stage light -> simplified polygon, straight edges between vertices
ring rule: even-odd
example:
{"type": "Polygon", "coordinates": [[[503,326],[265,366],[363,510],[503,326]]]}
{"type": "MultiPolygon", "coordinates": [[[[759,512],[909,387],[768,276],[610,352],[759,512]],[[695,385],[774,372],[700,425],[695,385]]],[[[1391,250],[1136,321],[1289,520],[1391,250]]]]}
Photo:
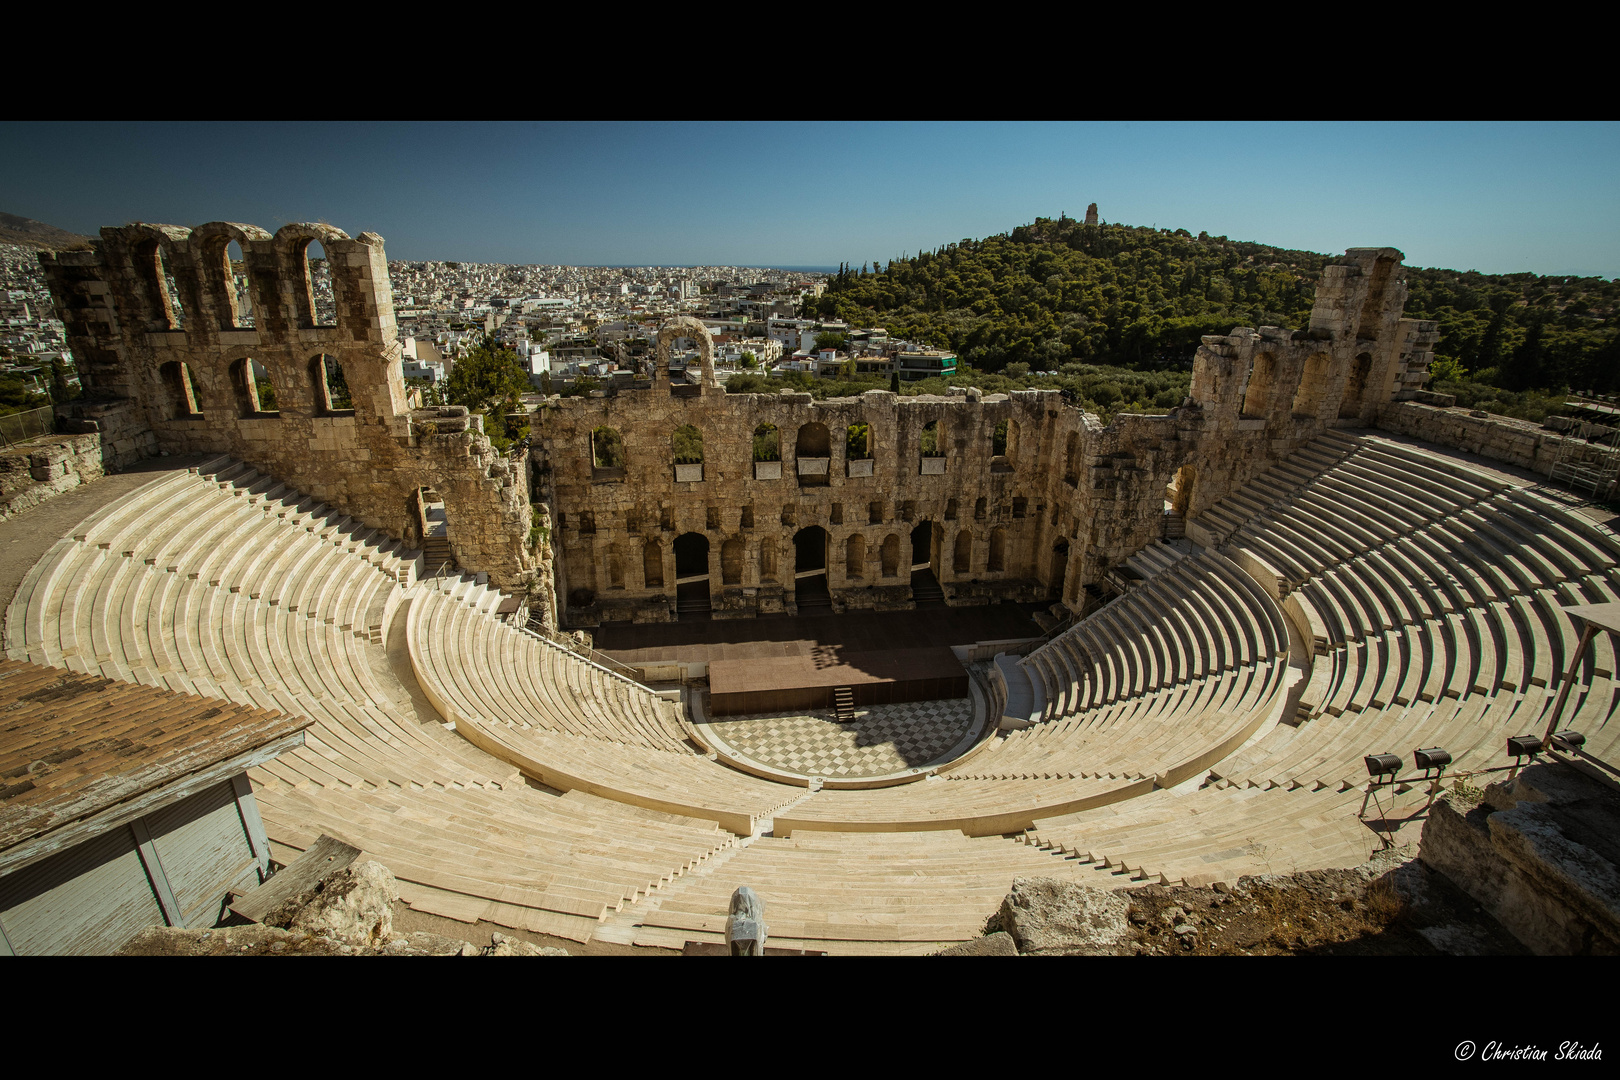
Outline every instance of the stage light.
{"type": "Polygon", "coordinates": [[[1524,736],[1510,737],[1507,741],[1507,749],[1509,754],[1515,757],[1534,756],[1540,753],[1543,747],[1541,740],[1535,736],[1524,736]]]}
{"type": "Polygon", "coordinates": [[[1579,754],[1587,738],[1581,733],[1567,730],[1554,733],[1550,739],[1552,746],[1561,751],[1571,754],[1579,754]]]}
{"type": "Polygon", "coordinates": [[[1452,762],[1452,757],[1447,750],[1437,747],[1414,749],[1414,767],[1425,770],[1434,769],[1441,769],[1452,762]]]}
{"type": "Polygon", "coordinates": [[[1391,777],[1401,769],[1402,763],[1401,759],[1396,755],[1385,753],[1365,756],[1364,760],[1370,777],[1377,778],[1386,776],[1391,777]]]}

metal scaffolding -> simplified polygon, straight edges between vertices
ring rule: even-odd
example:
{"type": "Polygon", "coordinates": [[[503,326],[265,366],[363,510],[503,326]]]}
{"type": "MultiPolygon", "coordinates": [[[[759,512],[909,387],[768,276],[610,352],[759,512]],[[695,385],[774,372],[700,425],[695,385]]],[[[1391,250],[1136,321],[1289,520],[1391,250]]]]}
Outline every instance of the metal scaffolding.
{"type": "MultiPolygon", "coordinates": [[[[1569,487],[1572,492],[1588,491],[1595,500],[1607,500],[1615,496],[1617,482],[1620,478],[1620,426],[1590,422],[1571,418],[1569,427],[1563,430],[1557,456],[1549,468],[1549,481],[1569,487]]],[[[1569,404],[1583,411],[1592,411],[1594,403],[1572,400],[1569,404]]]]}

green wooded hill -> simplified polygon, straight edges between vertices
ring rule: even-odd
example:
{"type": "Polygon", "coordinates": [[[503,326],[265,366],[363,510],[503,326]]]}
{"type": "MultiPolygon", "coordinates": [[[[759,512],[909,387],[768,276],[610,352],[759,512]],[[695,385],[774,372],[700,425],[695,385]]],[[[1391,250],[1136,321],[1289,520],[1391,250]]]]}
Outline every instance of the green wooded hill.
{"type": "MultiPolygon", "coordinates": [[[[965,240],[913,256],[841,270],[822,297],[806,301],[805,315],[887,327],[892,335],[951,348],[976,369],[996,373],[1017,362],[1057,372],[1067,364],[1106,364],[1136,369],[1186,368],[1203,334],[1224,333],[1238,325],[1304,328],[1327,255],[1177,230],[1109,224],[1089,225],[1060,215],[981,240],[965,240]]],[[[1465,272],[1407,267],[1408,316],[1438,319],[1442,336],[1436,353],[1452,380],[1472,371],[1474,379],[1516,392],[1537,388],[1620,389],[1620,359],[1615,318],[1620,282],[1607,279],[1465,272]]]]}

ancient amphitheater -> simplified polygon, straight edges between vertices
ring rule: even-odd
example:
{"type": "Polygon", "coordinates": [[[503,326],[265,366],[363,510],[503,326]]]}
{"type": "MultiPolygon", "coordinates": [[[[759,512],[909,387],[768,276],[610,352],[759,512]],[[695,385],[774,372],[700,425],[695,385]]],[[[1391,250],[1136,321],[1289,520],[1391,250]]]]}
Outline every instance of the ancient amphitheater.
{"type": "MultiPolygon", "coordinates": [[[[1414,839],[1428,793],[1421,783],[1387,789],[1367,815],[1365,754],[1442,745],[1458,773],[1504,765],[1506,737],[1543,731],[1582,632],[1565,608],[1620,598],[1620,540],[1527,472],[1555,449],[1559,436],[1462,420],[1421,390],[1436,327],[1404,317],[1399,251],[1355,248],[1326,269],[1308,329],[1241,328],[1203,342],[1188,401],[1167,416],[1119,415],[1108,427],[1047,391],[813,401],[808,394],[728,395],[714,381],[702,325],[677,321],[661,333],[659,369],[615,395],[548,402],[520,456],[498,455],[464,411],[411,409],[402,383],[383,240],[311,224],[264,230],[219,222],[194,229],[137,225],[105,229],[97,249],[41,259],[92,395],[73,408],[86,453],[112,468],[170,463],[60,537],[23,580],[4,622],[8,657],[311,718],[304,745],[249,773],[275,858],[286,863],[327,832],[390,866],[413,909],[569,937],[661,946],[721,940],[731,890],[746,883],[766,899],[773,944],[855,953],[925,953],[976,935],[1017,876],[1204,884],[1245,874],[1358,865],[1390,835],[1414,839]],[[665,623],[703,608],[714,625],[830,607],[846,616],[915,610],[929,588],[942,608],[1045,602],[1082,615],[1021,643],[962,641],[974,714],[969,734],[936,759],[855,780],[763,767],[707,736],[701,688],[655,690],[549,631],[665,623]],[[334,265],[336,325],[317,325],[303,249],[318,238],[334,265]],[[245,253],[256,321],[242,326],[223,260],[233,239],[245,253]],[[702,351],[702,381],[672,381],[663,358],[681,337],[702,351]],[[332,409],[323,357],[342,364],[355,408],[332,409]],[[671,433],[688,424],[700,434],[698,461],[672,459],[671,433]],[[750,448],[763,424],[777,429],[779,460],[756,462],[750,448]],[[457,571],[421,554],[434,538],[437,507],[457,571]],[[263,409],[250,376],[256,361],[275,381],[277,409],[263,409]]],[[[1615,749],[1614,641],[1601,633],[1575,666],[1562,721],[1600,757],[1615,749]]]]}

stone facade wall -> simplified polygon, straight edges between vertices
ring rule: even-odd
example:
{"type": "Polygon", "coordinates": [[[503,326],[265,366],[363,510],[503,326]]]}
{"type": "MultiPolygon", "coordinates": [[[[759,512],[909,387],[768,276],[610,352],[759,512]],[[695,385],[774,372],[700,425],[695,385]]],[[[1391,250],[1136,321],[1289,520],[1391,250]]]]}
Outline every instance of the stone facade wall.
{"type": "Polygon", "coordinates": [[[450,544],[464,570],[487,572],[501,586],[520,587],[532,578],[528,484],[523,462],[505,459],[474,426],[435,423],[431,435],[418,430],[407,407],[383,240],[370,232],[356,238],[325,224],[288,224],[273,235],[248,224],[213,223],[194,229],[140,224],[102,230],[101,240],[88,252],[42,253],[41,261],[87,388],[87,398],[72,407],[78,417],[100,423],[115,414],[150,434],[150,441],[114,453],[228,453],[397,538],[417,542],[416,490],[428,486],[445,498],[450,544]],[[334,323],[319,324],[305,249],[318,240],[327,256],[336,311],[334,323]],[[252,318],[240,311],[225,252],[234,239],[243,253],[252,318]],[[341,366],[354,408],[334,409],[326,387],[326,357],[341,366]],[[274,412],[253,390],[253,362],[267,372],[276,392],[274,412]]]}
{"type": "Polygon", "coordinates": [[[1057,539],[1073,536],[1073,522],[1056,510],[1051,456],[1082,417],[1051,390],[982,397],[977,391],[949,397],[900,397],[884,390],[816,403],[808,393],[728,395],[716,386],[685,397],[657,384],[611,397],[557,399],[541,411],[534,424],[535,451],[555,510],[559,581],[574,623],[672,618],[677,578],[674,540],[695,532],[707,541],[711,602],[718,617],[791,612],[796,602],[796,535],[806,529],[823,529],[827,584],[838,607],[882,609],[911,606],[912,530],[931,523],[926,561],[953,604],[1043,598],[1055,580],[1051,549],[1057,539]],[[686,424],[703,433],[703,463],[681,481],[673,459],[672,434],[686,424]],[[626,455],[623,468],[597,468],[592,454],[592,432],[605,427],[617,431],[626,455]],[[757,470],[752,456],[755,430],[766,422],[777,426],[781,459],[757,470]],[[846,443],[851,424],[868,424],[870,458],[850,457],[846,443]],[[937,423],[942,457],[922,456],[923,428],[937,423]],[[1002,419],[1013,425],[1007,454],[992,455],[995,428],[1002,419]],[[826,454],[809,443],[824,427],[826,454]]]}

